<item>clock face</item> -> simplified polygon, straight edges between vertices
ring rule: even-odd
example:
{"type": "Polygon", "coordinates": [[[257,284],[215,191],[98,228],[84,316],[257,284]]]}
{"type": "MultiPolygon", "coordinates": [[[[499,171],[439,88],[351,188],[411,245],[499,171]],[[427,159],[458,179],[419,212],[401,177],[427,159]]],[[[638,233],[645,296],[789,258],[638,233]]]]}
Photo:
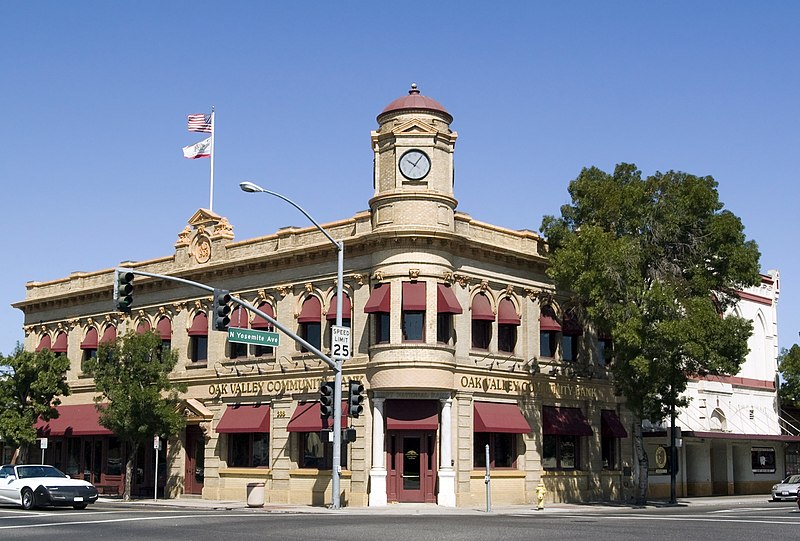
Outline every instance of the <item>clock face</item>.
{"type": "Polygon", "coordinates": [[[401,156],[399,163],[399,168],[402,174],[407,178],[411,180],[421,180],[429,173],[431,164],[430,160],[426,154],[420,150],[413,149],[406,152],[401,156]]]}

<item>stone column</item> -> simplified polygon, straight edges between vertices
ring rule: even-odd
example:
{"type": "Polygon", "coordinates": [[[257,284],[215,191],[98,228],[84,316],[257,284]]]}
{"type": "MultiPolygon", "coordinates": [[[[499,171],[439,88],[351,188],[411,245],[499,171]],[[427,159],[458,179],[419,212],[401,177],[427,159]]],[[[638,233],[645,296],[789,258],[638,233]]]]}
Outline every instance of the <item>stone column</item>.
{"type": "Polygon", "coordinates": [[[386,483],[387,473],[385,465],[384,436],[384,411],[385,399],[381,397],[373,397],[373,421],[372,462],[370,472],[370,487],[368,501],[368,506],[387,506],[387,496],[386,483]]]}
{"type": "Polygon", "coordinates": [[[438,473],[439,487],[437,498],[438,505],[452,507],[456,507],[455,490],[455,472],[453,468],[452,453],[452,398],[441,399],[442,406],[440,438],[440,465],[438,473]]]}

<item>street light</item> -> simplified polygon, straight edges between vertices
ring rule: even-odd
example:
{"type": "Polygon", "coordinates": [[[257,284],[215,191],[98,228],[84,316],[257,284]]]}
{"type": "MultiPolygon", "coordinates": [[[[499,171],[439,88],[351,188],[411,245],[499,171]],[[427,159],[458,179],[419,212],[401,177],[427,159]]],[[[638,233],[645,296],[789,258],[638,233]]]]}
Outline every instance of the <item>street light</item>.
{"type": "MultiPolygon", "coordinates": [[[[341,420],[342,410],[341,406],[342,390],[342,369],[343,357],[334,355],[333,359],[335,363],[334,387],[333,444],[332,469],[332,509],[340,509],[341,444],[341,420]]],[[[283,195],[263,188],[252,182],[245,181],[238,184],[242,190],[249,193],[256,193],[260,192],[270,194],[287,202],[297,209],[312,222],[317,229],[335,246],[337,251],[337,291],[336,314],[336,327],[342,327],[343,281],[343,263],[344,245],[343,241],[337,241],[315,220],[301,207],[295,202],[283,195]]]]}

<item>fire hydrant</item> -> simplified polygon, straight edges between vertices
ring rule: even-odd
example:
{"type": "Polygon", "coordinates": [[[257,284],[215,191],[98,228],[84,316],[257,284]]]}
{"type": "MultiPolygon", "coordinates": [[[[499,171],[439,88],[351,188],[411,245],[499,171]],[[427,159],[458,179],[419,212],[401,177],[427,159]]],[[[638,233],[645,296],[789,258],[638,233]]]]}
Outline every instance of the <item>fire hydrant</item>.
{"type": "Polygon", "coordinates": [[[544,505],[545,495],[547,491],[541,478],[536,489],[537,506],[537,510],[541,510],[544,509],[544,505]]]}

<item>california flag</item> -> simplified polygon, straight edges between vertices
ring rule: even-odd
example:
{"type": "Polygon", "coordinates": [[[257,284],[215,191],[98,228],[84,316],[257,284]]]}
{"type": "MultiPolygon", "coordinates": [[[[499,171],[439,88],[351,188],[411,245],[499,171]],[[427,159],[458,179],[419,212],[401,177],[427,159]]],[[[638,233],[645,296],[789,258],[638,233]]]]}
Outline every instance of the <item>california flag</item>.
{"type": "Polygon", "coordinates": [[[206,158],[211,156],[211,139],[210,137],[193,145],[183,147],[183,153],[185,158],[189,159],[206,158]]]}

